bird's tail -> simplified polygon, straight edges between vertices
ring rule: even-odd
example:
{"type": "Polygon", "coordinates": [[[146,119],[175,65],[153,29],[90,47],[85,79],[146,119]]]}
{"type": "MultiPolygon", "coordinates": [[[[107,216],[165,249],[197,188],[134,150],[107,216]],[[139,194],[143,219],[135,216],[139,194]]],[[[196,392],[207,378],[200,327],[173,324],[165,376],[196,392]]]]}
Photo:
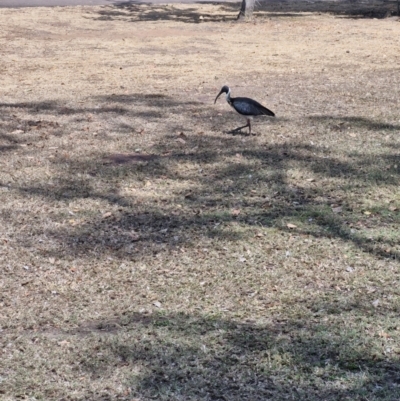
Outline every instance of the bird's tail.
{"type": "Polygon", "coordinates": [[[263,115],[272,116],[274,117],[275,115],[272,111],[263,106],[262,109],[263,115]]]}

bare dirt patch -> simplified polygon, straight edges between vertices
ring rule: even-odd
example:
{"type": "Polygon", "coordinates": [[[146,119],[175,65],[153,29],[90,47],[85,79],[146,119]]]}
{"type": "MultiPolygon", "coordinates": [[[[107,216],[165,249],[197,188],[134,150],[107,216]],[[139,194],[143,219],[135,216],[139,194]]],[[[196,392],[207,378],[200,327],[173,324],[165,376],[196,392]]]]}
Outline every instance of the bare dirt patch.
{"type": "Polygon", "coordinates": [[[232,22],[238,10],[228,5],[135,6],[0,10],[0,260],[0,394],[2,399],[113,400],[396,400],[400,398],[399,261],[399,166],[400,132],[399,99],[400,23],[395,19],[358,18],[369,14],[351,13],[353,5],[367,11],[370,5],[355,4],[329,15],[319,2],[305,10],[306,3],[282,3],[283,11],[262,8],[255,22],[240,24],[232,22]],[[254,121],[255,136],[227,133],[243,122],[221,98],[214,107],[213,100],[223,84],[230,84],[234,96],[252,96],[276,113],[276,119],[254,121]]]}

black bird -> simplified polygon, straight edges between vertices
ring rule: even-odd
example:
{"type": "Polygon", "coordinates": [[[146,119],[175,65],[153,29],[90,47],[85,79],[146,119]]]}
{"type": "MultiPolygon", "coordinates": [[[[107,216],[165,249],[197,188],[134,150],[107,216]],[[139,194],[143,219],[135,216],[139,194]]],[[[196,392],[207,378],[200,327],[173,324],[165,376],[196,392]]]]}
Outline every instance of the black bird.
{"type": "Polygon", "coordinates": [[[232,132],[240,130],[245,127],[249,127],[249,136],[251,133],[251,118],[254,116],[265,115],[274,117],[275,115],[272,111],[268,109],[256,101],[252,99],[244,97],[230,98],[230,87],[224,85],[215,100],[214,105],[218,98],[222,93],[226,93],[226,99],[229,105],[235,109],[238,113],[245,116],[247,121],[246,125],[235,129],[232,132]]]}

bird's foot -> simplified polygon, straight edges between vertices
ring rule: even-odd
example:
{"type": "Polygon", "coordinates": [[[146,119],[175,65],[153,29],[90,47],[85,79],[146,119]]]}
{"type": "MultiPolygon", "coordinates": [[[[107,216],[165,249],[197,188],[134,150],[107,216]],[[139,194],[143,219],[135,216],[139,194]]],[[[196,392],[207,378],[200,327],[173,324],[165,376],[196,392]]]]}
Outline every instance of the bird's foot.
{"type": "Polygon", "coordinates": [[[230,131],[227,132],[233,134],[239,132],[240,130],[241,132],[243,128],[247,128],[249,126],[248,125],[242,126],[234,129],[230,131]]]}
{"type": "Polygon", "coordinates": [[[232,130],[226,131],[227,134],[231,134],[234,135],[240,132],[240,130],[236,129],[232,130]]]}

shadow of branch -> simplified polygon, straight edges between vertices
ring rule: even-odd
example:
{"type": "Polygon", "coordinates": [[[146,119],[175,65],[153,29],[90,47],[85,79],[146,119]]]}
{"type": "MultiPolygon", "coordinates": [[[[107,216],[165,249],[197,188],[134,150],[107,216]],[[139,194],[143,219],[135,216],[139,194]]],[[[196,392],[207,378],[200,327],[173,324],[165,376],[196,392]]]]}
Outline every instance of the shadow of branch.
{"type": "MultiPolygon", "coordinates": [[[[183,8],[176,7],[172,4],[165,5],[134,1],[122,1],[98,12],[99,17],[95,18],[102,21],[123,20],[128,22],[151,21],[163,20],[168,21],[176,21],[188,23],[235,21],[240,8],[240,2],[226,2],[198,1],[196,5],[207,4],[215,6],[215,12],[207,13],[195,6],[183,8]]],[[[259,18],[270,18],[301,17],[301,13],[328,13],[351,18],[386,18],[397,13],[397,1],[389,1],[360,2],[352,0],[332,1],[328,0],[322,1],[269,1],[256,1],[255,15],[259,18]]]]}
{"type": "Polygon", "coordinates": [[[118,333],[118,331],[135,333],[134,339],[123,336],[103,341],[100,349],[101,359],[97,359],[92,353],[83,356],[81,364],[93,377],[100,377],[110,370],[109,366],[129,365],[133,372],[130,381],[131,395],[145,399],[179,399],[264,400],[268,399],[285,400],[289,396],[295,399],[362,400],[373,395],[374,401],[396,399],[400,394],[400,364],[397,358],[376,358],[375,353],[378,346],[371,336],[360,342],[359,333],[349,328],[344,330],[332,324],[314,321],[284,319],[268,324],[257,324],[237,322],[219,317],[159,312],[151,314],[133,313],[111,322],[98,322],[95,326],[81,327],[78,332],[84,335],[103,332],[118,333]]]}

